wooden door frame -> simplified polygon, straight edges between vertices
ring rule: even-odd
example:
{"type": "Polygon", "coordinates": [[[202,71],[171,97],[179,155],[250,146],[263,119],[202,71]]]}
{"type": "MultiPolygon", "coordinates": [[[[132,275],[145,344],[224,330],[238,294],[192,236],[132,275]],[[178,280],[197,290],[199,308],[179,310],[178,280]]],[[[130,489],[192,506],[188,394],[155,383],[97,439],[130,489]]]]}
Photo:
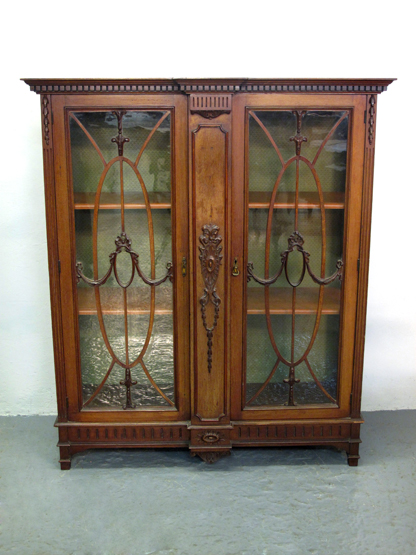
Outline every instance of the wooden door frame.
{"type": "MultiPolygon", "coordinates": [[[[187,103],[182,95],[95,95],[51,95],[51,111],[54,119],[53,132],[54,171],[58,253],[60,270],[61,318],[56,342],[62,341],[63,356],[61,363],[56,369],[58,380],[65,383],[66,397],[66,407],[58,407],[59,414],[66,414],[68,420],[82,422],[174,422],[188,419],[190,413],[189,388],[189,276],[182,276],[182,259],[189,257],[188,232],[187,103]],[[73,191],[69,173],[70,147],[67,114],[71,109],[81,111],[104,109],[128,109],[153,110],[168,109],[172,111],[173,178],[172,243],[172,253],[174,265],[174,282],[177,291],[174,296],[175,388],[177,409],[145,407],[133,410],[82,411],[80,400],[80,371],[77,340],[78,327],[76,294],[73,191]]],[[[58,397],[59,405],[64,401],[58,397]]]]}
{"type": "Polygon", "coordinates": [[[301,419],[310,418],[345,418],[351,414],[351,396],[354,367],[354,345],[356,329],[358,278],[357,261],[360,257],[360,243],[363,179],[365,134],[364,115],[366,107],[367,95],[309,94],[247,94],[235,95],[233,106],[232,176],[233,180],[231,203],[232,232],[231,243],[231,258],[242,262],[240,276],[233,278],[231,290],[231,414],[232,420],[244,421],[301,419]],[[350,110],[350,129],[348,145],[348,159],[345,207],[344,262],[343,298],[341,305],[341,342],[339,370],[340,389],[339,396],[339,408],[314,407],[310,408],[296,406],[278,408],[262,407],[248,408],[243,406],[242,391],[244,376],[244,361],[246,349],[245,328],[246,302],[247,234],[247,211],[246,156],[248,144],[248,135],[246,131],[246,111],[248,109],[290,109],[350,110]]]}

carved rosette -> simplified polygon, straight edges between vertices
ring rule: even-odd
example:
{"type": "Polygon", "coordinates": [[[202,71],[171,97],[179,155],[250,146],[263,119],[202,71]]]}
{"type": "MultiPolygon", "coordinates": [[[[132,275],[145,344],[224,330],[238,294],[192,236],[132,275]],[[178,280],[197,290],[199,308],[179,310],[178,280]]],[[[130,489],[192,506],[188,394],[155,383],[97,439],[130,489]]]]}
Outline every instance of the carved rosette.
{"type": "Polygon", "coordinates": [[[217,443],[222,439],[220,433],[216,431],[212,430],[209,430],[198,434],[198,438],[203,442],[208,444],[212,444],[217,443]]]}
{"type": "Polygon", "coordinates": [[[219,227],[214,224],[205,224],[202,229],[203,234],[198,238],[202,246],[199,246],[202,275],[205,283],[204,293],[200,299],[202,319],[204,327],[207,333],[208,343],[208,371],[211,372],[212,366],[212,341],[213,333],[218,321],[219,312],[221,300],[217,295],[215,287],[219,272],[221,261],[223,257],[221,254],[222,248],[220,245],[222,238],[219,234],[219,227]],[[214,307],[214,316],[212,326],[207,325],[207,306],[210,302],[214,307]]]}

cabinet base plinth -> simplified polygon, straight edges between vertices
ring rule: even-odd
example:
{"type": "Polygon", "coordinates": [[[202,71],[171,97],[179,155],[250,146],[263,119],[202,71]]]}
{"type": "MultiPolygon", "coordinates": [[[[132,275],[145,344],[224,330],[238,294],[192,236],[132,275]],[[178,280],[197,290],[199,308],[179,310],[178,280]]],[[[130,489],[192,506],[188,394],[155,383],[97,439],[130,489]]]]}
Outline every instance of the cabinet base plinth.
{"type": "Polygon", "coordinates": [[[345,419],[329,421],[295,421],[262,423],[236,421],[224,428],[192,426],[189,422],[142,424],[118,424],[71,422],[56,422],[60,437],[59,444],[61,470],[71,469],[71,459],[73,455],[89,449],[122,448],[144,449],[173,448],[188,448],[193,456],[198,455],[205,463],[212,464],[231,453],[232,448],[279,447],[332,447],[346,452],[349,466],[357,466],[359,458],[360,431],[361,419],[345,419]]]}
{"type": "Polygon", "coordinates": [[[61,466],[61,470],[69,470],[71,467],[71,446],[69,445],[60,445],[58,444],[60,451],[60,457],[59,462],[61,466]]]}
{"type": "Polygon", "coordinates": [[[360,459],[359,452],[359,440],[351,440],[353,441],[349,446],[349,450],[347,450],[348,462],[349,466],[358,466],[358,460],[360,459]]]}
{"type": "Polygon", "coordinates": [[[60,459],[59,461],[61,468],[61,470],[70,470],[71,468],[71,460],[64,460],[60,459]]]}

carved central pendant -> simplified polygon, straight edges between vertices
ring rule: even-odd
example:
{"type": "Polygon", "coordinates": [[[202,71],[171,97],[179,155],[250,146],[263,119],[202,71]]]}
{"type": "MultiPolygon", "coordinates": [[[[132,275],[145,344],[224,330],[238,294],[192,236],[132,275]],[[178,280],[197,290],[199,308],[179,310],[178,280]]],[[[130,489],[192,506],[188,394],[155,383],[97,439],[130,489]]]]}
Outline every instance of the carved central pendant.
{"type": "Polygon", "coordinates": [[[220,245],[222,238],[219,234],[219,227],[214,224],[205,224],[202,228],[203,233],[199,238],[201,246],[199,245],[202,276],[203,276],[205,286],[203,295],[200,299],[202,320],[205,329],[207,333],[208,345],[208,371],[210,374],[212,367],[212,343],[213,333],[218,321],[219,311],[221,300],[217,295],[215,286],[219,273],[221,261],[223,257],[221,254],[222,248],[220,245]],[[214,307],[214,318],[211,327],[207,323],[207,319],[206,308],[210,302],[214,307]]]}

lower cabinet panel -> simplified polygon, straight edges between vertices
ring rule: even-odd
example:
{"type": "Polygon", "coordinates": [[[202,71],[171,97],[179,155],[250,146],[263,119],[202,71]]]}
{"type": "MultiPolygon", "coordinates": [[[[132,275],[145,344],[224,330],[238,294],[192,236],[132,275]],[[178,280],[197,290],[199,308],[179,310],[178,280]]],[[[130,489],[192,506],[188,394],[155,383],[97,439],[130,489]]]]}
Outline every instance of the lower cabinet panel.
{"type": "Polygon", "coordinates": [[[150,424],[146,425],[101,423],[54,423],[59,429],[60,464],[62,469],[70,469],[72,455],[85,450],[96,448],[189,448],[193,456],[197,455],[207,463],[215,463],[220,457],[231,454],[232,447],[254,447],[323,446],[341,449],[347,452],[349,466],[356,466],[359,458],[358,451],[360,440],[360,427],[362,420],[347,419],[340,421],[323,422],[297,421],[279,423],[275,422],[266,424],[235,422],[223,427],[217,426],[194,426],[189,422],[169,424],[150,424]]]}

